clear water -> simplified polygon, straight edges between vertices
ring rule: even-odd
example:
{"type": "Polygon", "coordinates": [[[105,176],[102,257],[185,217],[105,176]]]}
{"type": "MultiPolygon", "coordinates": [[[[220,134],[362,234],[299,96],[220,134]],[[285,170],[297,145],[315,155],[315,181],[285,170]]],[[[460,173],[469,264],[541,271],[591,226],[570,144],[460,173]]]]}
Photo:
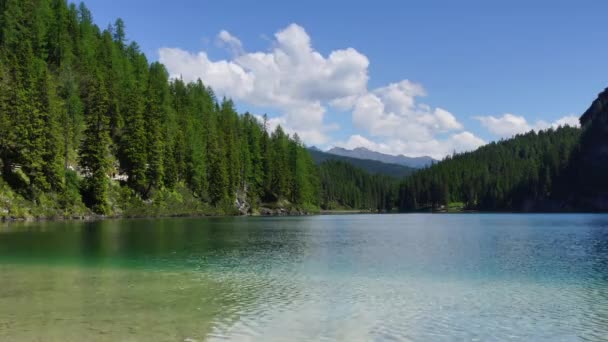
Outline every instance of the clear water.
{"type": "Polygon", "coordinates": [[[0,341],[195,341],[212,340],[306,341],[310,340],[435,341],[608,341],[608,216],[596,215],[370,215],[275,218],[254,218],[122,220],[96,222],[15,224],[0,226],[0,341]]]}

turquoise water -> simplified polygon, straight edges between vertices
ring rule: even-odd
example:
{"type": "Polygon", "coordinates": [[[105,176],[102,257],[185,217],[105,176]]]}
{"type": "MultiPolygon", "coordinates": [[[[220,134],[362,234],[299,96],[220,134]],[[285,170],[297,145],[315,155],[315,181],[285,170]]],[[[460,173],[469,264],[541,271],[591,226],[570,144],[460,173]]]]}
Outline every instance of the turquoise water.
{"type": "Polygon", "coordinates": [[[522,215],[474,214],[468,215],[356,215],[274,218],[239,218],[132,220],[15,224],[0,225],[0,341],[173,341],[238,340],[283,341],[287,340],[458,341],[608,341],[608,215],[522,215]]]}

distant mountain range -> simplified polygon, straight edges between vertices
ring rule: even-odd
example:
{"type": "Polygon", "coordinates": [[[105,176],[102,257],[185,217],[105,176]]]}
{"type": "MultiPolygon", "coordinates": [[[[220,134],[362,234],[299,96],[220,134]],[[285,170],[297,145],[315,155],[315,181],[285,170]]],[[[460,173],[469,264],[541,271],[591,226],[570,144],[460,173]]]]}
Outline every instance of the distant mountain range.
{"type": "Polygon", "coordinates": [[[398,178],[402,178],[408,176],[417,170],[414,168],[402,165],[387,163],[375,160],[356,158],[324,152],[313,146],[308,149],[312,157],[317,164],[320,164],[329,160],[336,160],[346,162],[356,167],[364,170],[372,174],[380,174],[398,178]]]}
{"type": "Polygon", "coordinates": [[[423,168],[428,166],[438,161],[428,156],[418,157],[410,157],[402,155],[395,156],[369,150],[369,149],[361,147],[350,150],[338,147],[335,147],[327,151],[327,153],[351,158],[373,160],[391,164],[395,164],[413,168],[423,168]]]}

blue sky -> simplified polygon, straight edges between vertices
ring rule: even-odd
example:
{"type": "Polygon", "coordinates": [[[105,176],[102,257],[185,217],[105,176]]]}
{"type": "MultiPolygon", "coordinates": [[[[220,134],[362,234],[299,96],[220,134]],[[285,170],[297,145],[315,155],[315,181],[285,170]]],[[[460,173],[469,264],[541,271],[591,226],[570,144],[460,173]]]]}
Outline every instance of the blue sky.
{"type": "Polygon", "coordinates": [[[608,10],[608,3],[600,1],[303,1],[165,1],[123,0],[120,5],[100,0],[84,1],[92,11],[96,22],[103,28],[120,16],[126,21],[128,38],[137,41],[151,60],[161,60],[173,75],[180,75],[187,80],[200,77],[220,93],[234,98],[241,111],[249,110],[257,114],[268,113],[274,124],[282,124],[291,132],[298,132],[308,144],[329,147],[336,145],[352,148],[362,146],[394,154],[442,156],[455,150],[470,150],[481,144],[527,130],[545,128],[565,123],[573,124],[595,97],[608,83],[605,14],[608,10]]]}

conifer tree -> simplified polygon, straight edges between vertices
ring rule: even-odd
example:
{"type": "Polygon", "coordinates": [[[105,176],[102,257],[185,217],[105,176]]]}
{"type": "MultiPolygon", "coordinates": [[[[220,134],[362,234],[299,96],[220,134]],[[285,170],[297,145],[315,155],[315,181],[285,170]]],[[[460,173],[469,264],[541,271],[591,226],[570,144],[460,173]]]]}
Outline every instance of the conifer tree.
{"type": "Polygon", "coordinates": [[[168,122],[170,108],[168,82],[168,74],[164,67],[158,63],[153,63],[150,68],[149,82],[147,93],[147,107],[145,113],[146,140],[148,192],[151,187],[158,187],[162,186],[165,172],[164,168],[165,144],[170,144],[170,142],[167,130],[163,130],[163,124],[168,122]]]}
{"type": "Polygon", "coordinates": [[[84,134],[84,138],[80,150],[80,165],[83,170],[85,176],[84,189],[84,196],[85,203],[91,207],[97,213],[102,214],[106,214],[110,212],[108,201],[109,174],[111,167],[110,151],[109,147],[111,142],[109,131],[109,119],[107,115],[109,98],[103,83],[101,76],[97,75],[96,79],[92,81],[90,86],[85,109],[86,127],[84,134]]]}
{"type": "Polygon", "coordinates": [[[209,194],[211,203],[215,205],[225,204],[228,198],[229,180],[225,159],[219,144],[219,137],[217,136],[217,132],[214,126],[214,120],[209,122],[210,134],[208,138],[207,157],[208,155],[208,168],[209,194]]]}
{"type": "Polygon", "coordinates": [[[121,168],[128,178],[128,185],[142,195],[147,185],[146,176],[146,162],[147,162],[145,141],[146,141],[145,123],[143,114],[144,108],[143,99],[134,86],[129,92],[129,102],[125,104],[125,111],[127,119],[120,142],[120,162],[121,168]]]}
{"type": "Polygon", "coordinates": [[[0,162],[2,169],[0,177],[19,193],[36,202],[45,193],[61,193],[68,187],[74,192],[81,176],[80,190],[84,203],[97,213],[111,213],[110,200],[115,205],[118,199],[109,196],[132,194],[153,202],[158,189],[179,190],[180,195],[191,196],[205,203],[229,210],[238,195],[240,200],[245,196],[254,207],[265,201],[287,200],[294,205],[317,205],[320,186],[318,169],[297,136],[292,139],[280,127],[270,134],[266,115],[261,122],[252,114],[239,115],[230,99],[217,100],[213,91],[201,81],[186,83],[180,79],[170,79],[166,69],[159,63],[150,64],[135,42],[128,42],[124,22],[120,19],[103,32],[93,22],[93,15],[83,3],[78,5],[61,0],[0,0],[0,162]],[[118,172],[126,177],[126,182],[116,182],[110,179],[118,172]],[[129,191],[109,191],[110,186],[130,187],[129,191]]]}

